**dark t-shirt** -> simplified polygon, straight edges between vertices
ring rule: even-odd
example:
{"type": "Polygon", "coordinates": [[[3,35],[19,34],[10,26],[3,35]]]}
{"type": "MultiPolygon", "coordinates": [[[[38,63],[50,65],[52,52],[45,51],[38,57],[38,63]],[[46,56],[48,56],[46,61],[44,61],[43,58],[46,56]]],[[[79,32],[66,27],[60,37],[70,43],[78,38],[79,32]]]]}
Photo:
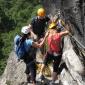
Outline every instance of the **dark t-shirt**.
{"type": "Polygon", "coordinates": [[[46,23],[51,19],[49,17],[45,16],[46,17],[42,19],[38,19],[38,17],[33,18],[31,23],[33,30],[34,33],[39,37],[45,36],[44,35],[46,23]]]}

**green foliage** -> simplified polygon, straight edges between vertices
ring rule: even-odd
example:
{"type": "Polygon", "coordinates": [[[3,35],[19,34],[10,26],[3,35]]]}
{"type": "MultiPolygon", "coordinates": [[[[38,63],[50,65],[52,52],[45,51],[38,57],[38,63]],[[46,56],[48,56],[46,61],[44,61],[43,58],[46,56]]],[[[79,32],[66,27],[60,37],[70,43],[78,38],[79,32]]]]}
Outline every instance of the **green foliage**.
{"type": "Polygon", "coordinates": [[[38,1],[39,0],[0,0],[0,76],[3,72],[5,67],[7,62],[6,62],[8,58],[9,54],[11,51],[12,49],[13,51],[13,40],[15,35],[20,33],[22,25],[23,26],[28,25],[28,22],[29,24],[33,16],[34,17],[36,14],[36,12],[39,7],[41,7],[41,6],[38,1]]]}
{"type": "Polygon", "coordinates": [[[7,85],[11,85],[11,81],[8,81],[7,79],[6,83],[7,85]]]}

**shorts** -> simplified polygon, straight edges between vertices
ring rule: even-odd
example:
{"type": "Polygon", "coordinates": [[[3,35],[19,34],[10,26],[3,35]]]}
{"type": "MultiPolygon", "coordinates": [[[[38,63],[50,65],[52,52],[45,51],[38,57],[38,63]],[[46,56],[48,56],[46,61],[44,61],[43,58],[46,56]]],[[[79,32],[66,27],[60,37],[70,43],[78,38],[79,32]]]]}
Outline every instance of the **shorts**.
{"type": "Polygon", "coordinates": [[[47,52],[47,54],[46,54],[44,59],[44,63],[46,66],[49,62],[53,62],[53,72],[58,72],[59,65],[61,61],[62,55],[56,56],[54,56],[54,55],[47,52]]]}

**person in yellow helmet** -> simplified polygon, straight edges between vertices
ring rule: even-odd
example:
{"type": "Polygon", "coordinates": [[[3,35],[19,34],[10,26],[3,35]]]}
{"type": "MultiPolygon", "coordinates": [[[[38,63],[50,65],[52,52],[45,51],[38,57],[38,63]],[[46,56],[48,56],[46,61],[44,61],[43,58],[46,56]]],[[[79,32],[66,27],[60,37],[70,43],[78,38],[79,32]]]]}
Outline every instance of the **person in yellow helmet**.
{"type": "Polygon", "coordinates": [[[57,75],[59,69],[59,65],[61,61],[62,55],[61,41],[61,38],[66,35],[69,34],[69,31],[67,30],[59,32],[58,33],[56,23],[52,22],[49,26],[48,28],[49,30],[49,34],[47,38],[47,42],[48,48],[46,55],[44,56],[44,60],[41,68],[40,75],[44,76],[43,75],[43,72],[45,68],[45,67],[48,63],[49,61],[53,62],[53,69],[52,82],[50,82],[50,85],[55,85],[53,84],[57,78],[58,73],[57,75]]]}
{"type": "MultiPolygon", "coordinates": [[[[45,30],[47,29],[45,29],[50,20],[51,19],[47,16],[46,15],[45,9],[43,8],[39,8],[37,11],[37,16],[36,16],[33,18],[32,19],[31,24],[30,24],[32,32],[33,32],[34,38],[35,40],[39,40],[39,42],[42,40],[45,34],[45,30]]],[[[45,51],[44,50],[45,46],[44,45],[41,49],[41,53],[44,54],[45,51]]]]}
{"type": "Polygon", "coordinates": [[[50,21],[50,18],[47,16],[46,15],[45,9],[43,8],[39,8],[37,11],[37,16],[34,17],[31,22],[31,27],[33,32],[38,38],[39,39],[43,37],[44,37],[46,24],[50,21]]]}

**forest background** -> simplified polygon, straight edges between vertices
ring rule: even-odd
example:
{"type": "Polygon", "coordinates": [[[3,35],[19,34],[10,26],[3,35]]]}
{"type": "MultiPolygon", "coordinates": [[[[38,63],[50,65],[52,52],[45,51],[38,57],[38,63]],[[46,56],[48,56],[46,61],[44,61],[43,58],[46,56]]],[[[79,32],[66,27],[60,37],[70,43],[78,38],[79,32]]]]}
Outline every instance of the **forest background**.
{"type": "Polygon", "coordinates": [[[0,75],[3,73],[7,63],[7,60],[11,51],[13,50],[13,44],[14,46],[13,42],[14,36],[20,33],[21,27],[27,25],[31,22],[31,20],[35,15],[36,17],[36,12],[38,8],[42,7],[42,6],[39,1],[40,0],[0,0],[0,75]]]}

